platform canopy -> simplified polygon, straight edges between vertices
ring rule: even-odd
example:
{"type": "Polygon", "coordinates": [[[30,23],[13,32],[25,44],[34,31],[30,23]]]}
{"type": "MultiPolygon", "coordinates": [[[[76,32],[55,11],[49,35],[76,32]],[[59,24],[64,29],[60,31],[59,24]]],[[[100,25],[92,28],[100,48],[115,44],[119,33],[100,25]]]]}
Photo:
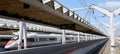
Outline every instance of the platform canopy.
{"type": "Polygon", "coordinates": [[[104,33],[99,30],[95,27],[93,26],[87,21],[82,18],[77,14],[76,14],[56,1],[52,0],[1,0],[0,5],[0,17],[3,18],[11,19],[20,21],[24,21],[33,23],[46,25],[55,27],[63,29],[67,29],[79,31],[87,33],[91,33],[95,34],[104,35],[104,33]]]}

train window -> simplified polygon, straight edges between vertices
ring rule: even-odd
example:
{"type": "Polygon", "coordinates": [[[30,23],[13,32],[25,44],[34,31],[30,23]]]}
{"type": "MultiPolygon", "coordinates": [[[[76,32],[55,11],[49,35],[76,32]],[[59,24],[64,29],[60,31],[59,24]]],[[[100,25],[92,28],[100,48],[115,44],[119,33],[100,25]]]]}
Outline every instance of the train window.
{"type": "Polygon", "coordinates": [[[12,38],[10,39],[12,40],[18,40],[18,37],[14,37],[12,38]]]}
{"type": "Polygon", "coordinates": [[[58,39],[54,38],[49,38],[49,41],[56,41],[58,39]]]}
{"type": "Polygon", "coordinates": [[[39,38],[39,41],[47,41],[47,38],[39,38]]]}
{"type": "Polygon", "coordinates": [[[74,39],[72,36],[72,41],[74,39]]]}
{"type": "Polygon", "coordinates": [[[70,40],[70,38],[68,37],[64,38],[67,40],[70,40]]]}
{"type": "Polygon", "coordinates": [[[28,38],[27,41],[30,42],[34,42],[36,40],[33,38],[28,38]]]}
{"type": "Polygon", "coordinates": [[[6,41],[10,40],[10,38],[1,38],[0,41],[3,41],[1,42],[6,41]]]}

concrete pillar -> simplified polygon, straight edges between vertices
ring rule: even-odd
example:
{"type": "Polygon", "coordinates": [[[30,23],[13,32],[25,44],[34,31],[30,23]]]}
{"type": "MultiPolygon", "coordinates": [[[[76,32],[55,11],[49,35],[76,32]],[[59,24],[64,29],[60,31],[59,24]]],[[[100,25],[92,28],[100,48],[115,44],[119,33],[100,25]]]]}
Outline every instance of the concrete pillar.
{"type": "Polygon", "coordinates": [[[91,39],[94,40],[93,35],[91,35],[91,39]]]}
{"type": "Polygon", "coordinates": [[[26,27],[26,23],[25,22],[21,22],[20,20],[19,25],[19,33],[18,46],[18,50],[20,50],[22,46],[22,39],[24,42],[24,49],[28,48],[27,47],[27,34],[26,27]]]}
{"type": "Polygon", "coordinates": [[[80,35],[78,31],[78,40],[77,38],[78,42],[80,42],[80,35]]]}
{"type": "Polygon", "coordinates": [[[63,29],[62,32],[62,44],[65,44],[66,43],[65,38],[65,29],[63,29]]]}
{"type": "Polygon", "coordinates": [[[114,45],[115,47],[115,40],[114,42],[115,38],[115,34],[113,33],[115,33],[114,28],[114,14],[113,11],[110,15],[110,34],[111,46],[111,54],[115,54],[115,50],[114,45]]]}
{"type": "Polygon", "coordinates": [[[23,22],[20,21],[19,24],[19,34],[18,45],[18,50],[22,49],[21,48],[22,41],[23,33],[23,28],[22,30],[23,26],[23,22]]]}
{"type": "Polygon", "coordinates": [[[93,39],[93,37],[91,33],[90,37],[92,41],[93,39]]]}
{"type": "Polygon", "coordinates": [[[27,47],[27,32],[26,27],[26,23],[24,21],[23,26],[23,35],[24,45],[24,49],[28,48],[27,47]]]}
{"type": "Polygon", "coordinates": [[[95,34],[95,40],[97,40],[97,36],[95,34]]]}
{"type": "Polygon", "coordinates": [[[88,39],[87,34],[85,34],[85,41],[89,40],[88,39]]]}

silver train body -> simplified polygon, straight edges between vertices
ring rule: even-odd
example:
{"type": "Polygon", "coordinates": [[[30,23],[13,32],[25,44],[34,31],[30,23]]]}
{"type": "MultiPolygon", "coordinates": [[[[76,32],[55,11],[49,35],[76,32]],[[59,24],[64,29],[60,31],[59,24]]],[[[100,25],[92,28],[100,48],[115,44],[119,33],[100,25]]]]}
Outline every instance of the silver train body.
{"type": "MultiPolygon", "coordinates": [[[[57,34],[31,34],[27,35],[27,47],[38,46],[43,45],[56,44],[61,43],[61,39],[62,41],[61,36],[63,35],[57,34]]],[[[14,36],[16,37],[11,38],[11,41],[10,39],[6,45],[5,44],[5,49],[10,49],[19,47],[18,46],[18,36],[14,36]]],[[[73,42],[77,41],[77,36],[69,35],[65,35],[65,37],[66,43],[73,42]]],[[[22,43],[22,48],[23,46],[23,41],[22,43]]]]}

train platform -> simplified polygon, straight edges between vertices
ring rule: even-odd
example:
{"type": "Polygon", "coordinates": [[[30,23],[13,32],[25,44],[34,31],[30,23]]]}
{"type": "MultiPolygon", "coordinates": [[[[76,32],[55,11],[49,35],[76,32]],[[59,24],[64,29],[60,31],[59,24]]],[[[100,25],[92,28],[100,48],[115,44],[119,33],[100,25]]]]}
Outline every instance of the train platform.
{"type": "Polygon", "coordinates": [[[89,45],[85,47],[81,47],[68,51],[64,53],[67,54],[89,54],[100,53],[98,52],[101,48],[102,47],[103,47],[106,42],[106,40],[102,40],[102,41],[89,45]]]}
{"type": "Polygon", "coordinates": [[[1,52],[1,54],[87,54],[87,53],[91,54],[95,52],[96,50],[99,51],[97,50],[99,46],[103,46],[108,39],[100,39],[98,40],[94,40],[81,42],[77,43],[78,42],[74,43],[70,43],[66,44],[61,45],[63,44],[53,45],[40,47],[28,48],[29,49],[18,50],[5,52],[1,52]]]}
{"type": "Polygon", "coordinates": [[[115,54],[120,54],[120,39],[116,39],[115,42],[116,47],[115,48],[115,54]]]}

